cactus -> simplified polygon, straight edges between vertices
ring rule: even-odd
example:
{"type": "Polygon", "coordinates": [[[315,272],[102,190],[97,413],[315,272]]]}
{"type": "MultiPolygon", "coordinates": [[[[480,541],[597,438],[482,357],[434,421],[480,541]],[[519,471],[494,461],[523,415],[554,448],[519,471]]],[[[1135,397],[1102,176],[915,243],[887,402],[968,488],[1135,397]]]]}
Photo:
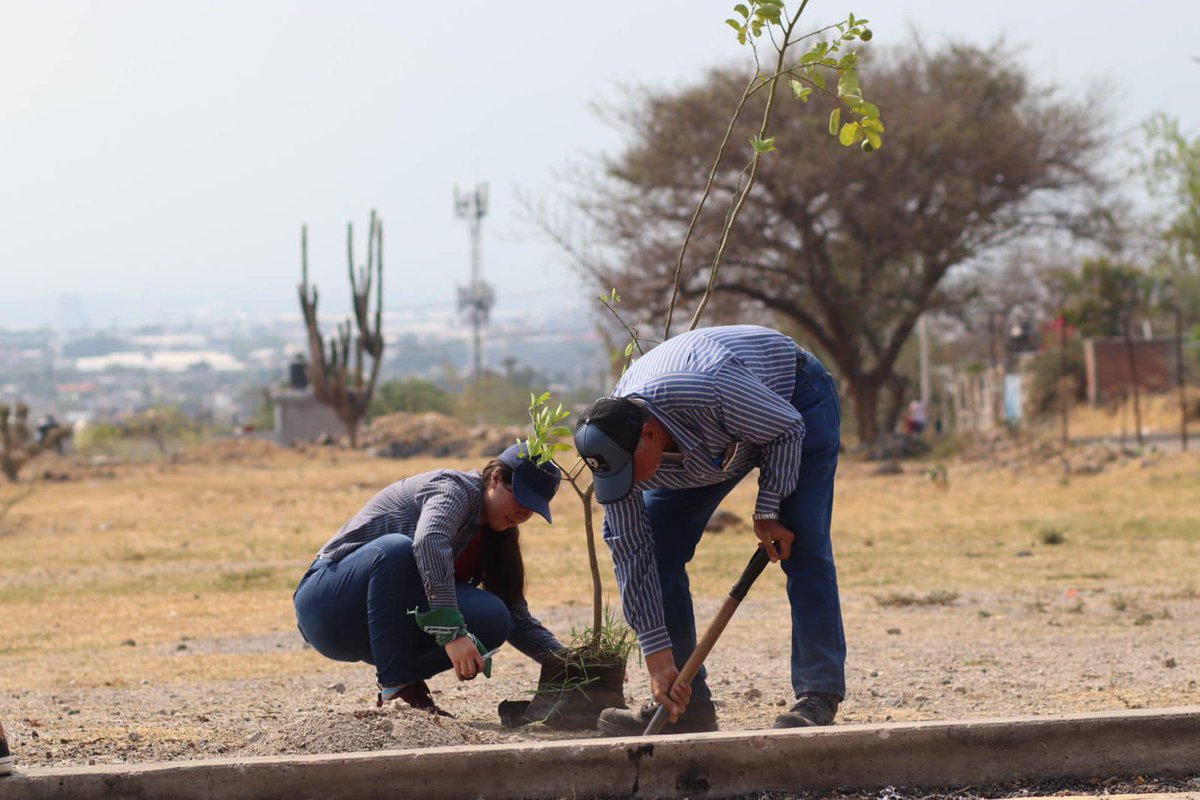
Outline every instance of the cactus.
{"type": "Polygon", "coordinates": [[[71,432],[69,428],[60,427],[50,430],[41,442],[35,441],[28,424],[29,408],[25,403],[18,402],[13,410],[7,404],[0,404],[0,471],[11,482],[17,482],[19,472],[23,465],[35,456],[46,450],[57,449],[60,442],[69,437],[71,432]]]}
{"type": "Polygon", "coordinates": [[[336,335],[326,343],[319,326],[317,314],[318,292],[315,285],[310,288],[308,280],[307,226],[302,226],[302,281],[297,287],[307,330],[310,355],[308,376],[316,398],[333,410],[346,429],[351,447],[357,446],[357,430],[369,407],[382,361],[384,342],[381,332],[383,293],[382,221],[372,209],[370,220],[367,263],[356,272],[353,251],[353,225],[348,223],[347,240],[348,269],[353,299],[354,320],[358,331],[348,319],[336,327],[336,335]],[[369,376],[364,379],[364,363],[367,356],[371,359],[369,376]],[[377,293],[373,321],[370,302],[372,290],[377,293]]]}

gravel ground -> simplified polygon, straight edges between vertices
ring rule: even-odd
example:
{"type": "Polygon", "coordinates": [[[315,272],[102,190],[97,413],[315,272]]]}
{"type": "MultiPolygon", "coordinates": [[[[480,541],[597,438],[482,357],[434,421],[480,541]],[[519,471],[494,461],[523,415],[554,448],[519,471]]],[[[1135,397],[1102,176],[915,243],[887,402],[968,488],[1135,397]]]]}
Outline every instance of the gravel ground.
{"type": "MultiPolygon", "coordinates": [[[[883,605],[872,595],[850,592],[843,598],[851,648],[848,663],[849,695],[838,718],[841,723],[980,718],[1200,704],[1200,600],[1185,598],[1146,610],[1096,597],[1005,597],[982,592],[927,604],[883,605]]],[[[20,767],[177,760],[239,754],[336,752],[581,737],[535,725],[512,731],[500,727],[495,707],[501,700],[525,698],[536,682],[537,666],[513,651],[500,653],[493,678],[462,684],[443,674],[430,681],[438,702],[458,718],[436,721],[399,705],[376,712],[371,668],[326,661],[308,649],[295,633],[281,633],[250,637],[188,641],[173,654],[179,660],[212,653],[294,651],[311,660],[312,671],[287,679],[134,685],[45,692],[4,687],[0,712],[20,767]]],[[[724,730],[767,728],[789,701],[786,604],[761,585],[738,612],[710,659],[710,677],[724,730]]],[[[645,673],[634,656],[626,691],[631,705],[645,700],[645,673]]],[[[553,630],[568,630],[580,609],[552,609],[542,617],[553,630]]],[[[698,619],[710,619],[718,602],[697,602],[698,619]]]]}

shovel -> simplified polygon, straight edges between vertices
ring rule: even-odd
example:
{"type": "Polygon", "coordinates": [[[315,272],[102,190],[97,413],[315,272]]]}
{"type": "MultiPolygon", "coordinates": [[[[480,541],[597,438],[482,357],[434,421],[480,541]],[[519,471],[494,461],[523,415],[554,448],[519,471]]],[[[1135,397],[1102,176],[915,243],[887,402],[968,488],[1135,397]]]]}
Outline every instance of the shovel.
{"type": "MultiPolygon", "coordinates": [[[[741,576],[732,588],[720,609],[691,654],[676,679],[672,687],[680,685],[689,685],[698,673],[704,661],[736,610],[769,561],[769,557],[765,549],[759,547],[747,565],[741,576]]],[[[669,712],[666,706],[660,706],[642,735],[647,736],[658,734],[669,719],[669,712]]]]}

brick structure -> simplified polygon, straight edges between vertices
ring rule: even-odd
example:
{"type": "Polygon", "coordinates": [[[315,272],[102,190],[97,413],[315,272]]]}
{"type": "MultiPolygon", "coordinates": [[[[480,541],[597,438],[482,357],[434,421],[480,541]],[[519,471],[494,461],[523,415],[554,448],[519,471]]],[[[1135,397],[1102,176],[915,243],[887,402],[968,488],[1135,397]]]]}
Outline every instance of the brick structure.
{"type": "MultiPolygon", "coordinates": [[[[1120,338],[1092,338],[1083,340],[1088,404],[1095,406],[1124,397],[1130,384],[1130,370],[1126,343],[1120,338]]],[[[1134,340],[1133,345],[1139,388],[1151,392],[1162,392],[1170,390],[1174,385],[1175,358],[1170,340],[1134,340]]]]}

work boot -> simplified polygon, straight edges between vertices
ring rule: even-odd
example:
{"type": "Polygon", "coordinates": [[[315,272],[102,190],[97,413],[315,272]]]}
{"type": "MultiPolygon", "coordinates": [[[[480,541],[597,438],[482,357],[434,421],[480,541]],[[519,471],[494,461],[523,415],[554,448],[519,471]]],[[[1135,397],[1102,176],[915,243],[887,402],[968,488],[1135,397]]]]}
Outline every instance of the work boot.
{"type": "MultiPolygon", "coordinates": [[[[438,716],[454,718],[452,714],[441,709],[436,704],[433,699],[429,688],[425,681],[417,681],[399,689],[392,699],[399,698],[408,703],[411,707],[429,712],[438,716]]],[[[377,706],[382,706],[384,702],[381,692],[377,701],[377,706]]]]}
{"type": "Polygon", "coordinates": [[[11,754],[4,731],[3,726],[0,724],[0,776],[8,775],[13,772],[14,766],[14,760],[11,754]]]}
{"type": "MultiPolygon", "coordinates": [[[[598,718],[596,728],[607,736],[639,736],[643,734],[659,708],[658,703],[644,705],[640,710],[612,708],[603,709],[598,718]]],[[[718,731],[715,708],[711,700],[696,700],[691,702],[675,724],[667,723],[662,730],[661,734],[696,733],[718,731]]]]}
{"type": "Polygon", "coordinates": [[[772,726],[777,729],[786,728],[825,726],[833,724],[841,700],[837,695],[821,693],[803,693],[790,710],[778,716],[772,726]]]}

